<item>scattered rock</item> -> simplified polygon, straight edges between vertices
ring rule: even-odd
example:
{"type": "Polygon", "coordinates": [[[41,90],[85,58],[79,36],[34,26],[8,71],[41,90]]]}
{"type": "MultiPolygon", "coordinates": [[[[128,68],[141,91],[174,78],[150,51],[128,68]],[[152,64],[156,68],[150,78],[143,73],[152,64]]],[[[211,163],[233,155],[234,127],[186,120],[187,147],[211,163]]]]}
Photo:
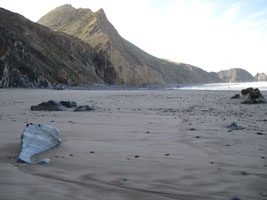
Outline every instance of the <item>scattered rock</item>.
{"type": "Polygon", "coordinates": [[[257,135],[263,135],[263,133],[259,132],[257,132],[257,135]]]}
{"type": "Polygon", "coordinates": [[[91,155],[92,154],[96,153],[94,151],[90,151],[91,155]]]}
{"type": "Polygon", "coordinates": [[[55,90],[65,90],[66,88],[67,87],[63,84],[56,84],[58,85],[54,85],[53,88],[55,90]]]}
{"type": "Polygon", "coordinates": [[[168,153],[166,154],[164,155],[166,156],[170,156],[170,154],[168,153]]]}
{"type": "Polygon", "coordinates": [[[230,98],[232,99],[239,99],[240,98],[240,94],[235,94],[235,95],[230,98]]]}
{"type": "Polygon", "coordinates": [[[141,157],[138,155],[133,156],[136,158],[137,158],[141,157]]]}
{"type": "Polygon", "coordinates": [[[124,178],[123,181],[127,182],[129,180],[126,178],[124,178]]]}
{"type": "Polygon", "coordinates": [[[234,197],[233,196],[231,200],[241,200],[239,197],[235,196],[234,197]]]}
{"type": "Polygon", "coordinates": [[[21,152],[17,161],[17,162],[24,163],[49,163],[51,159],[44,159],[38,162],[33,162],[31,161],[31,157],[36,154],[46,151],[60,144],[62,141],[60,137],[60,131],[56,128],[46,125],[35,125],[29,124],[26,128],[21,136],[21,152]]]}
{"type": "Polygon", "coordinates": [[[69,154],[69,156],[75,156],[73,154],[69,154]]]}
{"type": "Polygon", "coordinates": [[[241,90],[241,92],[242,96],[246,98],[247,99],[243,102],[241,103],[246,104],[251,104],[266,103],[266,101],[264,97],[261,93],[259,89],[258,88],[252,89],[254,88],[249,88],[241,90]]]}
{"type": "Polygon", "coordinates": [[[262,191],[261,196],[267,197],[267,192],[263,192],[262,191]]]}
{"type": "Polygon", "coordinates": [[[229,131],[236,130],[242,130],[242,127],[239,126],[234,122],[232,123],[226,127],[229,128],[229,131]]]}
{"type": "Polygon", "coordinates": [[[95,110],[95,108],[88,105],[84,105],[86,106],[79,106],[73,110],[75,111],[73,112],[83,112],[95,110]]]}
{"type": "Polygon", "coordinates": [[[50,101],[44,102],[41,103],[37,105],[31,106],[31,110],[36,111],[65,111],[67,110],[66,107],[62,106],[59,102],[51,100],[50,101]]]}
{"type": "Polygon", "coordinates": [[[248,176],[248,172],[246,171],[241,171],[241,174],[246,176],[247,174],[248,176]]]}
{"type": "Polygon", "coordinates": [[[194,137],[198,139],[201,137],[199,136],[194,137]]]}
{"type": "Polygon", "coordinates": [[[77,107],[77,103],[74,101],[60,101],[59,103],[64,106],[68,108],[76,108],[77,107]]]}
{"type": "Polygon", "coordinates": [[[193,128],[188,129],[191,131],[195,131],[197,129],[193,128]]]}

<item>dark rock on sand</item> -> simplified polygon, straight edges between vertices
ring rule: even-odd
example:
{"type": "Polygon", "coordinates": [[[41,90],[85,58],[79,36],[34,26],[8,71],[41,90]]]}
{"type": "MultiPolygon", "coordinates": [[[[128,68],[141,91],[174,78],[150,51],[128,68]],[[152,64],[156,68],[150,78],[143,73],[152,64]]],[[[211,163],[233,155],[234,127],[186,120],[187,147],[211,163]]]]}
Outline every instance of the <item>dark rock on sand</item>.
{"type": "Polygon", "coordinates": [[[59,103],[64,106],[68,108],[76,108],[77,107],[77,103],[74,101],[60,101],[59,103]]]}
{"type": "Polygon", "coordinates": [[[245,97],[247,98],[247,100],[241,103],[246,104],[251,104],[266,103],[266,100],[258,88],[252,89],[254,88],[249,88],[241,90],[241,94],[245,97]]]}
{"type": "Polygon", "coordinates": [[[51,100],[50,101],[44,102],[41,103],[37,105],[31,106],[31,110],[36,111],[66,111],[67,109],[66,107],[62,106],[59,102],[51,100]]]}
{"type": "Polygon", "coordinates": [[[248,172],[246,171],[242,171],[241,174],[246,176],[247,174],[248,176],[248,172]]]}
{"type": "Polygon", "coordinates": [[[95,108],[91,106],[87,105],[83,106],[79,106],[73,110],[75,111],[73,112],[83,112],[95,110],[95,108]]]}
{"type": "Polygon", "coordinates": [[[236,130],[240,130],[243,128],[239,126],[234,122],[227,126],[227,128],[231,129],[228,131],[236,130]]]}
{"type": "Polygon", "coordinates": [[[233,196],[231,200],[241,200],[239,197],[235,196],[234,197],[233,196]]]}
{"type": "Polygon", "coordinates": [[[239,99],[240,98],[240,94],[235,94],[235,95],[230,98],[232,99],[239,99]]]}

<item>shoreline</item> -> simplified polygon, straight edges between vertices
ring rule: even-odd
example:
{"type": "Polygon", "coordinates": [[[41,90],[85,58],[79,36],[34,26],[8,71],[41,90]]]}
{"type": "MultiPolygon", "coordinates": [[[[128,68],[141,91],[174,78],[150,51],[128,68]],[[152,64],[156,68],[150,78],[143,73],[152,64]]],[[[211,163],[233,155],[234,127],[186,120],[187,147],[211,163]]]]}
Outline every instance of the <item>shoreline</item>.
{"type": "Polygon", "coordinates": [[[65,89],[56,89],[52,87],[48,88],[19,88],[21,87],[15,88],[0,88],[1,89],[38,89],[59,90],[207,90],[207,91],[211,90],[228,91],[239,90],[244,89],[249,87],[258,88],[263,91],[267,91],[267,82],[263,82],[257,81],[259,82],[248,82],[226,83],[210,83],[188,84],[178,84],[180,83],[174,84],[153,85],[145,86],[136,86],[118,85],[114,85],[96,84],[84,86],[69,86],[61,85],[65,87],[63,88],[65,89]]]}

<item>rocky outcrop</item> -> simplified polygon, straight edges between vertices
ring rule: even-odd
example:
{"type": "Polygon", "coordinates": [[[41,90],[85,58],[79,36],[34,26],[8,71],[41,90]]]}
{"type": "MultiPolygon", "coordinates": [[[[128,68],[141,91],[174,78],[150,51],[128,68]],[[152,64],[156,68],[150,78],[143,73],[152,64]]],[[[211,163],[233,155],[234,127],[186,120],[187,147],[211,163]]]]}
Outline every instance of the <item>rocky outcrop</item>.
{"type": "Polygon", "coordinates": [[[267,75],[264,73],[257,73],[255,77],[255,81],[267,81],[267,75]]]}
{"type": "Polygon", "coordinates": [[[259,89],[258,88],[252,89],[254,88],[249,88],[241,90],[241,92],[242,96],[246,97],[246,100],[242,103],[247,104],[251,104],[266,103],[266,101],[264,97],[261,93],[259,89]]]}
{"type": "Polygon", "coordinates": [[[68,109],[60,103],[56,101],[50,100],[50,101],[39,103],[41,104],[31,106],[31,110],[34,111],[65,111],[68,109]]]}
{"type": "Polygon", "coordinates": [[[241,90],[241,94],[236,94],[230,98],[233,99],[243,99],[242,104],[255,104],[266,103],[266,99],[264,97],[261,93],[259,89],[257,88],[254,89],[250,87],[250,88],[243,89],[241,90]]]}
{"type": "Polygon", "coordinates": [[[172,83],[197,83],[220,82],[220,80],[215,73],[209,73],[199,68],[186,64],[180,63],[176,63],[157,58],[145,52],[120,36],[116,29],[114,27],[108,20],[103,9],[93,13],[90,9],[76,9],[69,5],[63,5],[53,10],[41,18],[41,19],[37,22],[48,27],[53,30],[63,32],[74,36],[81,39],[89,44],[98,52],[106,54],[112,64],[114,71],[110,68],[98,68],[100,69],[96,72],[107,81],[116,74],[118,84],[125,85],[146,85],[172,83]]]}
{"type": "Polygon", "coordinates": [[[221,82],[249,82],[254,81],[254,77],[248,72],[246,70],[238,68],[234,68],[232,69],[220,71],[217,73],[218,77],[223,81],[221,82]]]}
{"type": "Polygon", "coordinates": [[[93,83],[98,83],[117,84],[117,79],[116,74],[112,65],[107,56],[96,51],[88,44],[72,36],[61,33],[54,32],[48,28],[32,22],[22,16],[0,8],[0,87],[49,87],[53,84],[63,83],[67,85],[71,83],[74,85],[81,85],[93,83]]]}

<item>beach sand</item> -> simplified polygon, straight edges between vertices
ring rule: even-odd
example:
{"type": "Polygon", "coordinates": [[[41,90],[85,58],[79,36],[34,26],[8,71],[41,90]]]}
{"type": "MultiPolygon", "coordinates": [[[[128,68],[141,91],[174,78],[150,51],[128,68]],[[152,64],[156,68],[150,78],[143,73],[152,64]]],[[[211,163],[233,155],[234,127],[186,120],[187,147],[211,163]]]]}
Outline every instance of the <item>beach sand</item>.
{"type": "MultiPolygon", "coordinates": [[[[267,199],[267,104],[251,105],[240,104],[240,100],[229,99],[236,91],[192,91],[170,90],[66,90],[60,91],[41,89],[0,89],[0,199],[6,200],[67,199],[120,200],[124,199],[153,200],[162,199],[189,200],[210,199],[231,199],[235,197],[242,199],[252,200],[257,199],[262,200],[267,199]],[[60,129],[63,142],[60,146],[36,156],[31,159],[37,161],[44,158],[51,158],[51,164],[26,164],[16,163],[20,150],[20,137],[27,123],[51,125],[60,129]],[[96,107],[96,111],[86,112],[75,112],[71,110],[60,112],[31,111],[29,107],[51,99],[56,100],[74,100],[80,105],[90,104],[96,107]],[[234,122],[243,129],[229,131],[228,125],[234,122]]],[[[262,93],[267,97],[267,92],[262,93]]]]}

